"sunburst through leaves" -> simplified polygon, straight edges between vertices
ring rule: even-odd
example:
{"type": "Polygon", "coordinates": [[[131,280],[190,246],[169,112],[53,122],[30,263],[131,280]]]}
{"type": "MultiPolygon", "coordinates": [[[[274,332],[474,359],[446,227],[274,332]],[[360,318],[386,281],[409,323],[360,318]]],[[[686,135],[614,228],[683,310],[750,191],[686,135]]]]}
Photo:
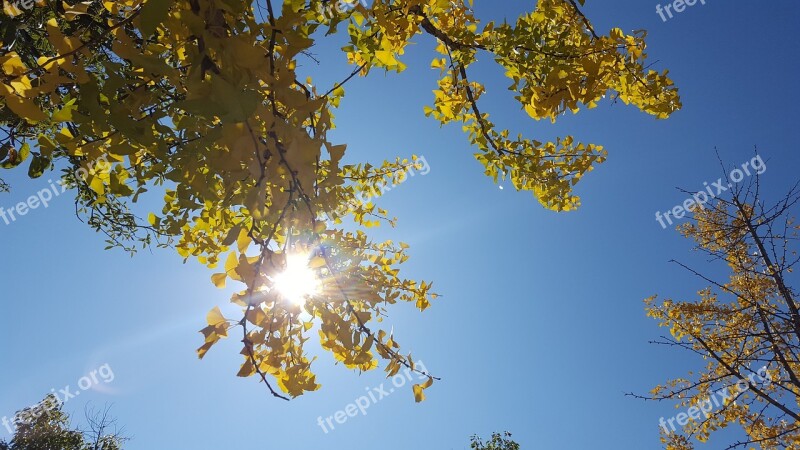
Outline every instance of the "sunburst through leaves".
{"type": "Polygon", "coordinates": [[[274,287],[283,298],[295,305],[302,306],[309,298],[322,293],[322,283],[317,273],[310,265],[311,258],[308,253],[295,253],[286,256],[286,266],[284,270],[276,275],[273,279],[274,287]]]}

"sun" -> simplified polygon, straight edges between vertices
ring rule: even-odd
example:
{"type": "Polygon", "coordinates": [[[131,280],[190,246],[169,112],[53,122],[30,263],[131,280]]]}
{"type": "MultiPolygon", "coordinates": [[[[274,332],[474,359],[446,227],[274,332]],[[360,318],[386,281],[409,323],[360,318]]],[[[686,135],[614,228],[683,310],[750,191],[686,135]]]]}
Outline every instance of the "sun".
{"type": "Polygon", "coordinates": [[[286,256],[286,267],[284,271],[273,277],[274,288],[286,299],[295,305],[302,306],[308,298],[321,293],[321,282],[315,271],[309,266],[310,254],[291,254],[286,256]]]}

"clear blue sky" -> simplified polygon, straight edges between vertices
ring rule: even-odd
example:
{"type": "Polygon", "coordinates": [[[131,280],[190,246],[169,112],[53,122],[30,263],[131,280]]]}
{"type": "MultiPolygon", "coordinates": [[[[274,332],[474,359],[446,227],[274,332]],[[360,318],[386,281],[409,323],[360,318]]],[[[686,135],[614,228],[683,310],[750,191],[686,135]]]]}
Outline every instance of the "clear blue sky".
{"type": "MultiPolygon", "coordinates": [[[[422,450],[466,449],[469,435],[510,430],[525,449],[658,448],[658,418],[676,414],[671,404],[646,403],[623,396],[628,391],[643,393],[659,383],[698,367],[702,363],[688,355],[647,344],[663,332],[644,315],[642,299],[654,293],[689,298],[704,285],[666,261],[674,258],[708,267],[672,229],[662,230],[653,215],[684,201],[676,186],[697,190],[720,177],[714,146],[731,165],[748,161],[756,144],[767,162],[766,183],[775,196],[798,177],[798,92],[797,86],[800,4],[790,0],[754,3],[741,0],[706,0],[664,23],[656,13],[656,0],[588,0],[585,10],[599,31],[649,29],[649,53],[659,69],[668,68],[681,91],[685,109],[663,122],[618,103],[563,117],[556,125],[532,122],[509,97],[501,68],[483,63],[472,72],[492,89],[481,105],[498,124],[543,140],[566,134],[606,146],[610,159],[579,185],[584,207],[567,215],[547,212],[528,194],[499,188],[484,176],[458,126],[442,128],[422,115],[422,105],[430,105],[437,72],[428,69],[433,43],[423,38],[405,57],[410,69],[401,75],[378,73],[349,83],[335,138],[349,144],[349,161],[421,154],[430,162],[430,174],[408,180],[380,202],[400,219],[398,228],[378,231],[377,236],[406,241],[412,246],[406,276],[434,281],[441,298],[423,315],[407,304],[394,308],[390,321],[401,343],[443,380],[428,391],[428,401],[416,405],[407,386],[326,434],[317,424],[317,416],[330,416],[384,381],[381,370],[360,376],[332,363],[332,357],[322,353],[315,366],[324,389],[287,403],[272,399],[254,379],[237,379],[239,343],[231,339],[214,348],[202,363],[195,357],[206,312],[216,304],[231,312],[226,292],[214,289],[205,269],[168,251],[143,252],[131,259],[120,251],[104,251],[102,239],[74,218],[70,201],[63,197],[7,226],[1,221],[0,320],[0,418],[37,401],[53,388],[75,387],[81,375],[108,363],[116,378],[69,401],[65,409],[80,416],[87,401],[96,405],[113,404],[112,412],[132,437],[128,450],[299,448],[422,450]]],[[[479,17],[513,20],[521,11],[534,8],[534,1],[475,1],[479,17]]],[[[29,182],[20,173],[2,175],[15,186],[13,193],[0,195],[0,206],[9,207],[46,186],[47,177],[29,182]]],[[[349,73],[340,55],[321,44],[322,86],[349,73]]]]}

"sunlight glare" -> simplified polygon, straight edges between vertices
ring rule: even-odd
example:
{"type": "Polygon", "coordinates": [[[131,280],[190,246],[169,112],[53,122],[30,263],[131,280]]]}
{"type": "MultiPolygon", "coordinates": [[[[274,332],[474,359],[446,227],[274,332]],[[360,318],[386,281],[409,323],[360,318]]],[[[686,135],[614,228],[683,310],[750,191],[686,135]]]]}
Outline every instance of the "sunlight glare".
{"type": "Polygon", "coordinates": [[[308,266],[310,258],[308,254],[292,254],[287,256],[286,265],[285,270],[273,278],[274,286],[281,294],[285,298],[296,305],[302,306],[308,297],[319,294],[321,290],[321,283],[314,270],[308,266]]]}

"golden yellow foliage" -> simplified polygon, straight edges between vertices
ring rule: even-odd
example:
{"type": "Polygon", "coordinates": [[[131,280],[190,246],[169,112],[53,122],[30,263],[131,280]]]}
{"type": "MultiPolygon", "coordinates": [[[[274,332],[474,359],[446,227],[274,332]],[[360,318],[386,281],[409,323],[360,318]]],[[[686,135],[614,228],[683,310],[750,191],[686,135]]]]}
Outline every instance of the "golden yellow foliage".
{"type": "MultiPolygon", "coordinates": [[[[509,178],[517,189],[530,191],[544,206],[562,212],[580,205],[572,187],[607,156],[601,145],[579,143],[570,135],[551,142],[538,142],[497,128],[477,105],[486,88],[467,75],[479,52],[489,54],[503,68],[522,107],[533,118],[554,120],[564,112],[594,107],[607,94],[662,119],[681,107],[676,89],[665,73],[645,69],[645,32],[628,35],[617,28],[600,37],[572,0],[543,0],[514,24],[481,23],[473,14],[470,2],[434,0],[383,0],[332,13],[321,0],[284,0],[278,9],[268,0],[255,4],[240,0],[149,0],[45,2],[4,24],[27,23],[2,33],[0,115],[8,133],[0,164],[17,167],[34,147],[31,176],[37,176],[56,159],[77,167],[92,168],[101,157],[112,163],[101,170],[85,170],[85,176],[67,175],[67,181],[78,190],[79,209],[88,214],[90,225],[107,234],[112,245],[123,245],[131,239],[173,245],[183,258],[195,258],[212,269],[222,266],[212,277],[213,285],[225,287],[229,278],[244,286],[231,300],[242,308],[242,318],[228,321],[216,309],[209,316],[201,357],[233,327],[241,328],[243,362],[239,376],[258,375],[276,396],[295,396],[319,388],[303,347],[317,324],[321,344],[349,369],[370,370],[385,358],[389,376],[415,364],[389,333],[368,327],[382,319],[390,305],[408,301],[424,311],[435,297],[430,284],[401,278],[398,266],[407,260],[406,245],[372,241],[363,229],[389,219],[386,211],[356,200],[421,162],[417,159],[388,161],[378,166],[343,163],[346,146],[328,141],[327,132],[334,127],[332,110],[341,103],[345,82],[376,70],[403,71],[405,49],[416,35],[427,34],[439,42],[433,66],[442,70],[432,105],[424,112],[442,123],[461,122],[490,178],[509,178]],[[354,67],[353,75],[327,90],[318,90],[311,79],[300,79],[296,67],[320,38],[339,32],[347,33],[350,43],[342,51],[354,67]],[[275,284],[300,254],[321,286],[301,302],[290,302],[275,284]],[[164,192],[163,207],[142,223],[128,208],[150,189],[164,192]],[[355,221],[356,230],[342,225],[347,218],[355,221]],[[282,393],[271,389],[272,377],[282,393]]],[[[418,401],[435,378],[426,373],[430,381],[413,388],[418,401]]]]}

